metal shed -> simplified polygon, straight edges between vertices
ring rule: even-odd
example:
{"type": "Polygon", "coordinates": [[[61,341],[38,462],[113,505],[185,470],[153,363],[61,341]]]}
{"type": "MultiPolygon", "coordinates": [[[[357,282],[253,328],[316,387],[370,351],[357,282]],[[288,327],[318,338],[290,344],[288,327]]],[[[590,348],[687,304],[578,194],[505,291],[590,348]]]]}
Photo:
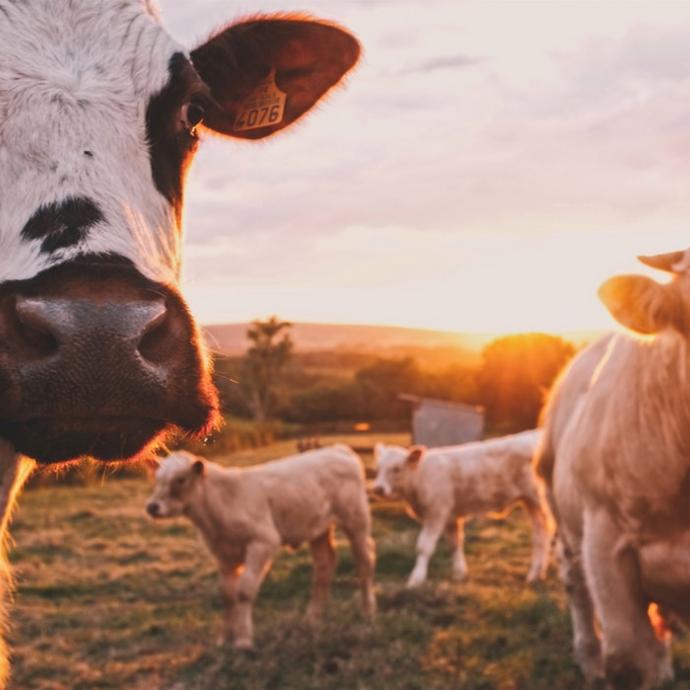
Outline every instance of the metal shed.
{"type": "Polygon", "coordinates": [[[403,394],[398,397],[404,401],[412,403],[413,407],[412,416],[412,433],[413,443],[434,447],[459,444],[482,439],[484,429],[484,408],[479,406],[403,394]]]}

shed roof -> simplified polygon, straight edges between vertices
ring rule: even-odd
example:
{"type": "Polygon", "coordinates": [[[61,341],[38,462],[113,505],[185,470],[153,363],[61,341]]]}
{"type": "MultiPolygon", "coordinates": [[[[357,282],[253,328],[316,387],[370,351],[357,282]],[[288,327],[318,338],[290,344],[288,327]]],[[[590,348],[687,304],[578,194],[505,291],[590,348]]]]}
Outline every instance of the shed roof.
{"type": "Polygon", "coordinates": [[[466,403],[425,397],[408,394],[399,394],[398,397],[401,401],[408,402],[417,406],[428,406],[467,411],[472,411],[478,414],[484,414],[485,408],[480,405],[474,405],[466,403]]]}

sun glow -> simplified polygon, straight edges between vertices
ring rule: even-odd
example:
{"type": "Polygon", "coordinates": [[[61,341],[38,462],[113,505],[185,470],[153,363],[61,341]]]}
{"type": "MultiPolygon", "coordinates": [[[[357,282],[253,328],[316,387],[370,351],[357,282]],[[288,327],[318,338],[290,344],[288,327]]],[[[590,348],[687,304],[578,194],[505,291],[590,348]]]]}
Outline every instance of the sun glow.
{"type": "Polygon", "coordinates": [[[617,234],[575,232],[532,237],[519,233],[480,236],[458,233],[416,234],[404,229],[387,231],[384,237],[365,239],[365,229],[344,232],[314,246],[314,256],[307,271],[288,271],[283,283],[275,276],[260,285],[255,281],[237,282],[229,292],[226,284],[215,287],[189,280],[187,288],[194,309],[205,322],[245,321],[260,315],[275,313],[291,320],[332,323],[363,323],[466,332],[488,332],[497,333],[539,331],[559,333],[610,328],[615,324],[597,297],[597,289],[606,278],[619,273],[645,273],[663,282],[664,275],[643,266],[635,260],[635,253],[652,253],[683,246],[683,234],[658,235],[653,243],[650,238],[617,234]]]}

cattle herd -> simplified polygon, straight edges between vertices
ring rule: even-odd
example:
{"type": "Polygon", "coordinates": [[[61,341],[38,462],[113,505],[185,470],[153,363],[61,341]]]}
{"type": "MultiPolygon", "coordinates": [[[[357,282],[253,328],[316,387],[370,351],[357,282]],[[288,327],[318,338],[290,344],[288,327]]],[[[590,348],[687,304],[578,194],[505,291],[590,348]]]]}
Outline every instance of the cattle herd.
{"type": "MultiPolygon", "coordinates": [[[[156,519],[185,515],[195,524],[218,563],[221,589],[226,609],[225,639],[233,641],[236,648],[251,649],[253,638],[251,615],[253,601],[277,551],[284,545],[294,548],[306,542],[312,551],[314,577],[307,615],[310,620],[321,618],[336,566],[333,536],[335,526],[343,530],[350,544],[359,577],[363,612],[372,617],[376,608],[373,584],[375,557],[364,467],[359,457],[348,446],[336,445],[306,452],[249,469],[225,468],[182,451],[164,458],[157,469],[154,492],[145,509],[156,519]]],[[[531,516],[534,530],[534,555],[527,581],[533,582],[547,573],[549,538],[546,511],[530,464],[541,432],[530,431],[505,438],[432,450],[376,445],[377,477],[373,493],[401,499],[423,525],[417,546],[417,562],[407,584],[412,588],[425,582],[429,560],[441,533],[446,532],[454,548],[453,576],[461,580],[468,573],[463,548],[463,519],[473,515],[504,510],[521,501],[531,516]]]]}
{"type": "MultiPolygon", "coordinates": [[[[4,543],[15,498],[34,466],[91,457],[102,460],[130,460],[149,455],[171,430],[202,436],[218,422],[218,400],[197,326],[179,290],[182,211],[186,170],[205,132],[252,141],[277,133],[310,111],[358,63],[359,45],[354,37],[336,25],[298,14],[258,15],[224,27],[190,51],[164,30],[152,0],[0,0],[0,527],[4,543]]],[[[533,556],[527,579],[532,582],[546,573],[552,523],[561,574],[569,601],[576,659],[588,684],[602,681],[613,690],[648,690],[673,678],[669,627],[690,619],[690,256],[683,251],[643,258],[643,262],[672,276],[667,284],[631,274],[606,281],[599,293],[608,310],[630,331],[602,339],[581,352],[557,381],[544,409],[541,430],[459,447],[434,449],[377,446],[375,493],[400,496],[422,524],[410,586],[422,584],[438,539],[445,532],[453,546],[453,577],[464,578],[463,519],[478,513],[502,511],[521,502],[532,522],[533,556]]],[[[308,614],[315,620],[324,609],[335,564],[333,529],[337,524],[348,538],[356,562],[364,614],[375,615],[374,572],[375,554],[364,474],[358,457],[345,446],[319,448],[253,469],[227,469],[181,452],[162,461],[147,510],[155,519],[184,514],[197,526],[217,561],[227,607],[225,633],[239,649],[252,646],[252,603],[279,547],[310,543],[315,573],[308,614]]],[[[0,687],[8,677],[7,652],[0,647],[0,687]]],[[[10,588],[3,557],[3,593],[10,588]]]]}

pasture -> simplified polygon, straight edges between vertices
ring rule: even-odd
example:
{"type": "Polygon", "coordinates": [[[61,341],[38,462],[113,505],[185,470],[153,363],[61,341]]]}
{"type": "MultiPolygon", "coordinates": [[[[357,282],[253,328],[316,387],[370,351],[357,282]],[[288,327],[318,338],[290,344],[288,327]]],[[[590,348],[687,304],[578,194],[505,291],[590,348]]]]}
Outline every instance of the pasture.
{"type": "MultiPolygon", "coordinates": [[[[504,524],[488,520],[471,521],[467,529],[467,553],[471,579],[462,584],[450,582],[449,548],[442,542],[431,565],[429,583],[414,592],[402,588],[413,563],[418,527],[395,502],[374,503],[374,533],[378,550],[377,586],[380,613],[373,627],[361,618],[356,602],[356,587],[352,559],[340,537],[338,543],[340,560],[331,603],[323,625],[311,629],[303,619],[310,577],[308,550],[281,553],[265,583],[255,607],[257,652],[248,656],[215,646],[221,623],[215,566],[190,523],[182,520],[154,524],[143,512],[151,484],[144,478],[106,478],[91,486],[43,486],[23,494],[14,524],[11,557],[17,580],[13,620],[9,635],[14,661],[11,687],[15,690],[59,690],[109,688],[151,690],[581,690],[582,680],[570,658],[571,633],[562,590],[553,565],[547,582],[530,589],[524,582],[530,555],[529,527],[522,511],[515,511],[504,524]]],[[[213,459],[242,466],[291,453],[295,443],[281,442],[259,451],[244,451],[213,459]]],[[[674,688],[690,690],[690,646],[686,637],[677,637],[674,644],[677,678],[674,688]]],[[[402,437],[382,436],[381,440],[394,443],[402,437]]]]}

